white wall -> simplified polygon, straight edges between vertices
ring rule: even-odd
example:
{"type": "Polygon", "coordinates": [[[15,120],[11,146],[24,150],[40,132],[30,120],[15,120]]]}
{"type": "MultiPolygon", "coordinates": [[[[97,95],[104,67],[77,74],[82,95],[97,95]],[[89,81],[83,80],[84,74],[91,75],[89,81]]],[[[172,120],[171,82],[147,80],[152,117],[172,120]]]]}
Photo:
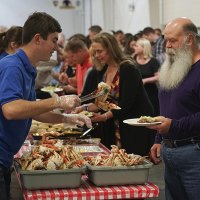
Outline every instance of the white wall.
{"type": "MultiPolygon", "coordinates": [[[[88,28],[92,25],[97,24],[101,26],[106,31],[122,29],[123,31],[128,32],[135,33],[145,27],[150,25],[149,14],[149,9],[148,0],[84,0],[80,0],[82,6],[77,9],[73,10],[67,9],[61,9],[53,6],[52,0],[0,0],[0,25],[10,26],[13,25],[23,25],[28,16],[35,11],[43,11],[48,13],[56,18],[60,23],[62,27],[64,34],[68,37],[75,33],[80,33],[87,34],[88,28]],[[130,12],[129,5],[133,3],[135,4],[135,10],[130,12]]],[[[59,4],[63,1],[59,0],[59,4]]],[[[76,2],[75,0],[71,2],[76,2]]]]}
{"type": "MultiPolygon", "coordinates": [[[[74,10],[66,9],[61,9],[53,6],[52,0],[0,0],[0,25],[10,26],[13,25],[23,25],[28,16],[35,11],[43,11],[48,13],[56,18],[60,23],[66,36],[68,37],[75,33],[80,33],[87,34],[88,28],[92,25],[97,24],[101,26],[106,31],[122,29],[123,31],[128,32],[135,33],[145,27],[150,25],[149,14],[148,0],[84,0],[80,0],[82,6],[78,9],[74,10]],[[129,5],[133,3],[135,4],[135,10],[130,12],[129,5]]],[[[63,1],[59,0],[59,3],[63,1]]]]}
{"type": "MultiPolygon", "coordinates": [[[[105,27],[104,23],[103,6],[103,0],[85,0],[84,3],[84,7],[85,25],[85,34],[89,33],[88,32],[88,28],[92,25],[98,25],[102,27],[103,28],[105,27]]],[[[111,0],[107,0],[109,4],[110,1],[111,0]]]]}
{"type": "Polygon", "coordinates": [[[160,8],[162,4],[161,3],[160,4],[161,0],[149,0],[149,4],[150,16],[150,23],[153,28],[162,28],[162,19],[161,15],[162,17],[162,13],[160,9],[160,8]]]}
{"type": "Polygon", "coordinates": [[[191,19],[195,24],[195,25],[200,26],[200,16],[199,18],[200,12],[200,1],[198,0],[163,0],[163,16],[164,24],[165,24],[171,20],[178,17],[187,17],[191,19]]]}
{"type": "Polygon", "coordinates": [[[114,11],[115,9],[114,18],[115,16],[114,25],[115,30],[120,29],[121,29],[126,32],[129,32],[134,34],[143,29],[144,27],[152,25],[150,23],[149,3],[149,0],[127,0],[123,1],[119,0],[115,0],[115,4],[114,11]],[[131,10],[129,7],[133,2],[135,6],[135,10],[131,10]]]}
{"type": "Polygon", "coordinates": [[[125,32],[137,33],[140,30],[147,26],[151,26],[150,25],[149,0],[95,0],[85,0],[86,5],[85,7],[90,9],[86,9],[86,14],[87,28],[91,25],[98,24],[103,27],[105,31],[117,30],[121,29],[125,32]],[[132,10],[128,7],[133,4],[135,5],[135,10],[132,10]]]}
{"type": "MultiPolygon", "coordinates": [[[[0,25],[8,26],[15,25],[23,25],[28,16],[35,11],[43,11],[48,13],[57,19],[61,24],[64,34],[68,37],[76,33],[80,33],[87,34],[89,26],[96,24],[101,26],[106,31],[122,29],[125,32],[137,33],[140,30],[147,26],[157,27],[161,27],[173,18],[184,16],[191,18],[196,25],[200,27],[199,13],[200,1],[198,0],[70,0],[74,3],[80,2],[81,5],[75,9],[61,9],[53,6],[52,0],[0,0],[0,25]],[[133,4],[135,5],[135,10],[131,12],[129,6],[133,4]]],[[[62,0],[57,0],[61,3],[62,3],[62,0]]]]}
{"type": "Polygon", "coordinates": [[[4,25],[8,27],[14,25],[18,25],[23,26],[24,23],[28,16],[32,13],[36,11],[39,11],[46,12],[54,17],[58,20],[62,27],[64,34],[68,37],[75,33],[84,31],[84,17],[81,15],[83,14],[81,9],[74,10],[72,9],[59,9],[58,7],[54,7],[52,3],[52,0],[0,0],[0,25],[4,25]]]}

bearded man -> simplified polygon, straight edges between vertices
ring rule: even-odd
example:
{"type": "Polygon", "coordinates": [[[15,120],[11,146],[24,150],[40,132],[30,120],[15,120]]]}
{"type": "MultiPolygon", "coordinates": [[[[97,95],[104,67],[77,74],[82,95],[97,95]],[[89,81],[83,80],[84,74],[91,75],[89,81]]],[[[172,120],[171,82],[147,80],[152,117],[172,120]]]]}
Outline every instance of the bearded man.
{"type": "Polygon", "coordinates": [[[165,164],[165,194],[167,200],[195,200],[199,199],[200,181],[200,61],[199,38],[197,32],[197,28],[190,19],[184,18],[177,18],[166,25],[164,32],[164,36],[166,44],[166,59],[160,70],[159,80],[160,88],[159,95],[161,116],[157,117],[157,120],[163,122],[159,125],[148,127],[151,129],[157,130],[158,133],[154,144],[151,149],[151,157],[156,164],[160,161],[160,154],[162,149],[162,157],[165,164]]]}

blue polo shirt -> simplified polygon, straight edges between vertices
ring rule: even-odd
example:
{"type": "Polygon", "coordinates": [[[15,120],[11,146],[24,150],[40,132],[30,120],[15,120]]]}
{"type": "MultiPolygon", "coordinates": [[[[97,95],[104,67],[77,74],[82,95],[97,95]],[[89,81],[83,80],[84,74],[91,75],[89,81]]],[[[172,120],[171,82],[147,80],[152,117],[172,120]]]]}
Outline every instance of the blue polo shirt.
{"type": "MultiPolygon", "coordinates": [[[[172,119],[171,126],[167,134],[162,134],[162,138],[168,139],[179,140],[195,136],[200,136],[200,60],[193,64],[191,69],[185,78],[180,85],[176,88],[172,90],[168,91],[164,90],[161,88],[159,93],[160,105],[160,114],[168,118],[172,119]]],[[[162,139],[158,133],[155,142],[159,144],[162,139]]],[[[181,67],[180,65],[176,67],[181,67]]]]}
{"type": "MultiPolygon", "coordinates": [[[[9,55],[0,60],[0,105],[2,106],[7,103],[15,100],[22,99],[32,101],[36,100],[34,87],[35,85],[36,69],[32,66],[27,57],[25,53],[22,49],[19,49],[18,52],[12,55],[9,55]]],[[[2,111],[2,107],[0,110],[0,164],[6,167],[12,166],[13,157],[18,151],[22,145],[29,131],[31,124],[31,119],[15,120],[8,120],[4,117],[2,111]]]]}
{"type": "Polygon", "coordinates": [[[9,55],[7,52],[3,51],[0,55],[0,60],[6,56],[9,55]]]}

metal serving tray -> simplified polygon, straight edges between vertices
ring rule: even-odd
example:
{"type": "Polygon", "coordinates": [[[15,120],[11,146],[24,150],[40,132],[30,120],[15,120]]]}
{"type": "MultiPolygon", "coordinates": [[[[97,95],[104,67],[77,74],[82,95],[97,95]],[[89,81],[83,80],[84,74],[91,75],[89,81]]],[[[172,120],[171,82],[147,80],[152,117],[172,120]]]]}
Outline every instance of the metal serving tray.
{"type": "Polygon", "coordinates": [[[144,184],[148,179],[149,174],[149,170],[153,165],[150,161],[146,160],[145,160],[143,165],[129,166],[112,167],[106,166],[95,166],[87,165],[87,169],[86,172],[89,180],[97,186],[119,185],[127,185],[140,184],[144,184]]]}
{"type": "Polygon", "coordinates": [[[81,182],[81,178],[82,174],[85,170],[85,168],[72,168],[74,169],[58,170],[33,170],[27,171],[29,170],[23,170],[19,169],[17,170],[20,176],[21,183],[23,188],[31,190],[40,189],[48,189],[67,188],[76,188],[80,186],[81,182]]]}

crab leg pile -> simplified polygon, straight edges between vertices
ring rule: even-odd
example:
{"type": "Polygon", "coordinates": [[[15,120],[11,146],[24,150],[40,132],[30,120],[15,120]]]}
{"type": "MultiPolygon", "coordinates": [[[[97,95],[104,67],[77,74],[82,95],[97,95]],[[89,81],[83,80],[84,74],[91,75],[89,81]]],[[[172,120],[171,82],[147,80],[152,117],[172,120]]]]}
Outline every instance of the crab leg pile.
{"type": "Polygon", "coordinates": [[[117,146],[113,145],[112,144],[111,154],[107,155],[103,154],[97,154],[99,155],[95,157],[91,156],[86,157],[86,161],[91,165],[96,166],[132,166],[136,165],[143,164],[145,157],[140,156],[140,155],[129,154],[128,155],[124,149],[119,149],[117,146]]]}
{"type": "Polygon", "coordinates": [[[52,139],[52,143],[51,145],[51,140],[48,141],[50,142],[44,141],[44,143],[38,146],[33,146],[30,153],[28,154],[23,154],[21,158],[16,158],[17,161],[20,165],[23,170],[59,170],[64,169],[81,167],[84,165],[84,161],[81,154],[77,153],[71,145],[63,146],[59,143],[59,141],[54,140],[54,143],[52,139]]]}

